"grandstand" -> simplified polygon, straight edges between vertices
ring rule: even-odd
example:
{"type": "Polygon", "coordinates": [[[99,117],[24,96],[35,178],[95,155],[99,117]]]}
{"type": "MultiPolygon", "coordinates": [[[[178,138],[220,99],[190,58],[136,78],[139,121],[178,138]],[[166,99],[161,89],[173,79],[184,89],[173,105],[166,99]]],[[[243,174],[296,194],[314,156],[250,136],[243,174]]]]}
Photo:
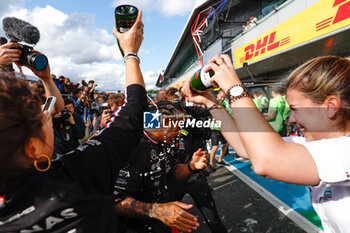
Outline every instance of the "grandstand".
{"type": "Polygon", "coordinates": [[[349,25],[350,19],[350,1],[346,0],[221,0],[211,1],[198,0],[185,26],[170,60],[163,74],[159,76],[156,86],[162,88],[171,86],[180,87],[183,81],[188,78],[198,69],[203,66],[215,54],[225,53],[231,56],[239,76],[244,82],[258,85],[262,83],[280,82],[288,71],[312,57],[323,55],[333,55],[348,56],[350,46],[347,42],[350,37],[349,25]],[[249,26],[243,29],[252,16],[255,18],[249,26]]]}

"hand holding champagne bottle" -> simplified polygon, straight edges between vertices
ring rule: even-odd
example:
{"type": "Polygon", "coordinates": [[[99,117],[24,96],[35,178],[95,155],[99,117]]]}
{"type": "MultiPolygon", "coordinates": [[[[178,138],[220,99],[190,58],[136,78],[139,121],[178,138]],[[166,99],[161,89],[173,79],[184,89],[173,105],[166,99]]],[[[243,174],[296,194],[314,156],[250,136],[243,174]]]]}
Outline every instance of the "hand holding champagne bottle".
{"type": "MultiPolygon", "coordinates": [[[[126,32],[133,26],[137,19],[138,14],[138,10],[135,6],[129,5],[120,5],[115,8],[115,19],[117,31],[121,33],[125,33],[126,32]]],[[[123,49],[122,49],[119,41],[117,38],[119,48],[121,53],[124,58],[125,55],[123,49]]]]}
{"type": "Polygon", "coordinates": [[[204,72],[204,68],[201,68],[193,74],[190,80],[190,86],[193,92],[198,94],[206,91],[213,87],[213,85],[210,81],[210,78],[215,75],[214,71],[210,70],[209,72],[204,72]]]}

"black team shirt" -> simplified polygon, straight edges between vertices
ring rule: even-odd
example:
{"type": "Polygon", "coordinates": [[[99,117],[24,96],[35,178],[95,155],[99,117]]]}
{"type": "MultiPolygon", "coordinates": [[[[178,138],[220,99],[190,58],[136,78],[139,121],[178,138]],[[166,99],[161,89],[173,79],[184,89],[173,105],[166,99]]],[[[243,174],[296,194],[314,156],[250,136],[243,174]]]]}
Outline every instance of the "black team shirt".
{"type": "MultiPolygon", "coordinates": [[[[120,202],[129,197],[131,197],[138,201],[149,203],[163,203],[172,201],[173,197],[173,169],[177,163],[177,155],[175,152],[173,147],[165,147],[158,144],[147,136],[145,132],[139,144],[128,162],[121,170],[117,171],[117,175],[114,194],[116,203],[120,202]]],[[[132,232],[143,233],[164,233],[171,232],[171,229],[160,221],[154,218],[150,219],[145,219],[129,218],[120,216],[118,220],[124,232],[128,230],[132,232]]]]}
{"type": "Polygon", "coordinates": [[[0,232],[40,232],[59,233],[63,232],[76,233],[86,232],[90,233],[111,233],[118,232],[116,217],[114,212],[113,189],[115,178],[113,174],[123,167],[137,145],[142,134],[143,126],[143,120],[142,115],[147,105],[145,88],[135,84],[127,87],[125,105],[117,109],[110,123],[99,135],[70,152],[54,163],[49,171],[41,173],[34,171],[19,181],[17,186],[6,193],[0,192],[0,196],[5,196],[5,203],[0,206],[0,232]]]}

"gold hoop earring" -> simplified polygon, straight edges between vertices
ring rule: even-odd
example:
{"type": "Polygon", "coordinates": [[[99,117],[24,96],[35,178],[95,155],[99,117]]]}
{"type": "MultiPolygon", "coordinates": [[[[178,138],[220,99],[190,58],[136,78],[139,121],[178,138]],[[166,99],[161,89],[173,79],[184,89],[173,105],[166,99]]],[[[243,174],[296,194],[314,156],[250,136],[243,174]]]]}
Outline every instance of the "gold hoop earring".
{"type": "Polygon", "coordinates": [[[39,168],[37,160],[34,161],[34,167],[35,167],[37,171],[41,172],[45,172],[50,169],[51,165],[51,161],[49,157],[50,156],[44,155],[46,154],[42,154],[37,158],[39,158],[43,157],[47,159],[48,163],[48,164],[47,168],[43,169],[39,168]]]}

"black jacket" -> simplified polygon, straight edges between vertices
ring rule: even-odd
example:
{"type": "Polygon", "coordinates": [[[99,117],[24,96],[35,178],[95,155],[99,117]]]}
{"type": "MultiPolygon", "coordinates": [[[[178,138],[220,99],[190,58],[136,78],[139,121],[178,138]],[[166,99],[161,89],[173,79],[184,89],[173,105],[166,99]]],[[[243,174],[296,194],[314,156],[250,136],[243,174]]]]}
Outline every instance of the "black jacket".
{"type": "Polygon", "coordinates": [[[146,93],[144,88],[138,85],[132,85],[127,88],[127,103],[120,109],[115,112],[111,121],[101,133],[93,139],[83,144],[54,163],[51,169],[47,172],[42,173],[34,171],[28,175],[9,193],[0,193],[0,196],[5,195],[5,204],[0,207],[0,232],[41,232],[60,233],[66,232],[111,233],[118,232],[116,219],[114,213],[114,205],[112,196],[115,174],[125,163],[138,143],[142,133],[142,114],[146,107],[146,93]]]}
{"type": "MultiPolygon", "coordinates": [[[[116,204],[117,203],[124,200],[128,197],[131,197],[139,201],[149,203],[164,203],[172,200],[173,192],[172,188],[173,180],[173,169],[177,163],[177,155],[171,147],[167,148],[151,141],[145,135],[141,140],[127,164],[120,170],[116,179],[114,195],[116,204]]],[[[171,229],[155,218],[149,219],[126,218],[122,216],[118,218],[124,233],[127,230],[131,232],[144,233],[164,233],[171,232],[171,229]]]]}
{"type": "Polygon", "coordinates": [[[74,113],[73,116],[75,123],[76,124],[72,125],[68,122],[61,118],[53,118],[54,136],[54,141],[55,145],[54,146],[55,152],[60,154],[64,154],[78,147],[79,145],[79,139],[82,139],[85,135],[85,127],[84,122],[81,117],[78,114],[74,113]]]}

